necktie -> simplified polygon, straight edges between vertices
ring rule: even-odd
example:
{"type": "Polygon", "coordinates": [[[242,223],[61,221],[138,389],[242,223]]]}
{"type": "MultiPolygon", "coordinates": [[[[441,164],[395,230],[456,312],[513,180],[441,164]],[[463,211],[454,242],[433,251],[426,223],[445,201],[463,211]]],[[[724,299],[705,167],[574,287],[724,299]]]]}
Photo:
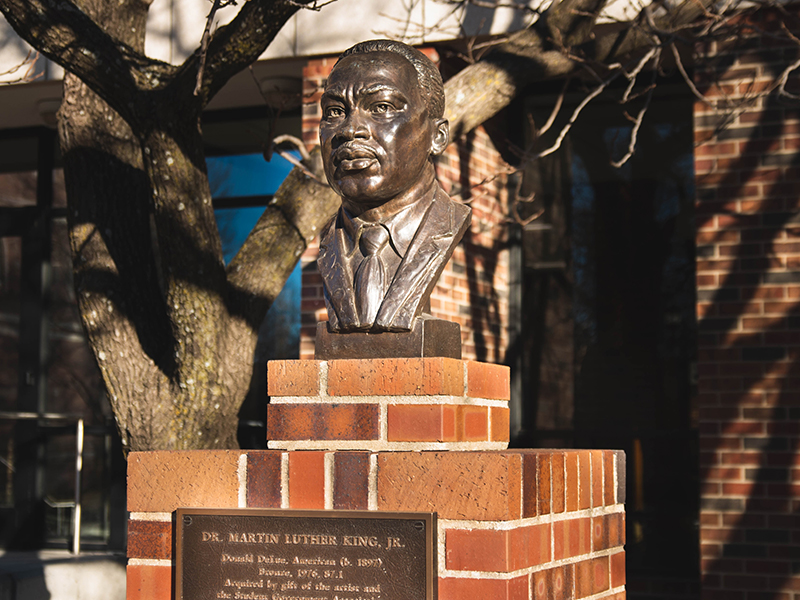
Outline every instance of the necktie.
{"type": "Polygon", "coordinates": [[[359,320],[362,326],[371,326],[374,322],[386,290],[386,283],[385,267],[380,257],[380,253],[389,241],[389,232],[382,226],[364,226],[359,241],[359,247],[364,258],[359,266],[355,277],[357,302],[359,320]]]}

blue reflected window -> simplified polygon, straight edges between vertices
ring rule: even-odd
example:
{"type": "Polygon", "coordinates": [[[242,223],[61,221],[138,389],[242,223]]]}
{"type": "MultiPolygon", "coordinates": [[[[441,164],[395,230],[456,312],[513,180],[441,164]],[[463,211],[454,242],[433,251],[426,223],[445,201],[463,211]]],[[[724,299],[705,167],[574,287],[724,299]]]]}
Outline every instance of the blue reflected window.
{"type": "MultiPolygon", "coordinates": [[[[225,263],[229,263],[240,249],[275,193],[292,168],[292,164],[277,154],[268,163],[260,153],[207,157],[208,173],[225,263]]],[[[255,362],[281,358],[297,358],[299,353],[300,308],[301,296],[301,270],[298,264],[268,313],[260,330],[255,362]]]]}

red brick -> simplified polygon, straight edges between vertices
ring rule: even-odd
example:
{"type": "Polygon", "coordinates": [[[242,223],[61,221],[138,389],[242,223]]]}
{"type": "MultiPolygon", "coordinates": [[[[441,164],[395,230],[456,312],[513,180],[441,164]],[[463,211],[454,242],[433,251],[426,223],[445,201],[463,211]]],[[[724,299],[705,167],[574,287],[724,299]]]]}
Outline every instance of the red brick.
{"type": "Polygon", "coordinates": [[[605,556],[581,562],[576,565],[576,583],[575,587],[576,591],[575,595],[576,599],[584,598],[601,592],[609,588],[609,557],[605,556]]]}
{"type": "Polygon", "coordinates": [[[611,580],[610,584],[612,588],[615,588],[626,584],[626,572],[625,551],[619,552],[610,556],[610,574],[611,580]]]}
{"type": "Polygon", "coordinates": [[[172,559],[172,522],[133,520],[129,520],[127,538],[127,558],[166,559],[172,559]]]}
{"type": "Polygon", "coordinates": [[[591,508],[592,489],[591,468],[591,455],[590,451],[583,451],[578,453],[579,469],[579,510],[591,508]]]}
{"type": "Polygon", "coordinates": [[[324,494],[324,461],[325,453],[318,451],[297,451],[289,453],[289,480],[288,485],[289,507],[295,509],[325,509],[324,494]]]}
{"type": "Polygon", "coordinates": [[[701,156],[731,155],[736,153],[736,144],[732,142],[724,142],[726,143],[710,144],[704,144],[695,148],[695,156],[701,156]]]}
{"type": "Polygon", "coordinates": [[[554,560],[559,560],[591,553],[592,547],[592,522],[590,517],[571,519],[553,522],[554,560]]]}
{"type": "Polygon", "coordinates": [[[196,450],[192,451],[167,451],[133,452],[128,455],[128,475],[127,508],[129,512],[171,512],[180,507],[193,507],[234,508],[238,506],[238,466],[240,451],[216,450],[196,450]]]}
{"type": "Polygon", "coordinates": [[[610,451],[605,451],[603,456],[604,476],[604,505],[609,506],[615,504],[616,489],[615,488],[615,480],[614,453],[610,451]]]}
{"type": "Polygon", "coordinates": [[[127,565],[126,600],[172,600],[172,568],[168,566],[140,565],[127,565]]]}
{"type": "Polygon", "coordinates": [[[459,439],[456,433],[456,407],[449,405],[389,405],[388,410],[388,423],[387,432],[389,441],[415,441],[448,442],[459,439]]]}
{"type": "Polygon", "coordinates": [[[476,398],[506,400],[510,399],[510,370],[508,366],[470,361],[467,364],[467,395],[476,398]]]}
{"type": "Polygon", "coordinates": [[[247,452],[247,506],[254,508],[281,508],[281,471],[282,451],[260,451],[252,450],[247,452]]]}
{"type": "Polygon", "coordinates": [[[269,439],[278,441],[283,440],[377,440],[380,435],[380,410],[377,404],[315,404],[271,404],[267,406],[268,423],[267,428],[269,439]]]}
{"type": "Polygon", "coordinates": [[[437,511],[441,519],[460,519],[493,520],[517,519],[521,517],[521,466],[520,453],[510,452],[464,452],[427,452],[379,453],[377,483],[378,491],[378,509],[390,511],[437,511]]]}
{"type": "Polygon", "coordinates": [[[566,478],[565,482],[566,512],[578,511],[579,490],[578,467],[578,453],[574,452],[566,452],[565,456],[566,478]]]}
{"type": "Polygon", "coordinates": [[[538,479],[537,458],[536,453],[531,452],[527,452],[522,454],[522,474],[523,480],[522,485],[523,489],[522,508],[524,518],[534,517],[538,515],[538,504],[539,488],[540,484],[538,479]]]}
{"type": "Polygon", "coordinates": [[[268,362],[268,374],[267,379],[269,396],[316,396],[320,394],[320,369],[321,361],[307,360],[277,360],[268,362]]]}
{"type": "Polygon", "coordinates": [[[551,456],[551,481],[552,513],[563,513],[565,509],[565,460],[564,453],[558,452],[554,452],[551,456]]]}
{"type": "Polygon", "coordinates": [[[592,550],[597,551],[619,547],[624,544],[624,516],[621,512],[592,518],[592,550]]]}
{"type": "Polygon", "coordinates": [[[590,452],[591,458],[592,495],[592,507],[599,507],[603,506],[603,501],[604,497],[603,492],[603,452],[599,450],[594,450],[590,452]]]}
{"type": "Polygon", "coordinates": [[[460,396],[464,394],[463,373],[463,361],[446,358],[414,358],[408,359],[332,360],[328,364],[328,394],[332,396],[382,396],[405,395],[451,395],[460,396]]]}
{"type": "Polygon", "coordinates": [[[446,564],[448,569],[468,571],[499,572],[510,572],[550,562],[550,525],[544,524],[507,530],[448,530],[446,534],[446,564]]]}
{"type": "Polygon", "coordinates": [[[559,567],[537,572],[533,574],[532,594],[532,600],[572,600],[574,597],[574,569],[573,565],[565,565],[559,567]]]}
{"type": "Polygon", "coordinates": [[[369,485],[369,460],[370,454],[366,452],[335,452],[334,460],[333,508],[344,510],[368,510],[369,485]]]}
{"type": "Polygon", "coordinates": [[[537,456],[536,470],[537,484],[537,514],[541,515],[550,514],[552,507],[552,489],[551,484],[552,480],[551,469],[551,455],[548,453],[542,453],[537,456]]]}
{"type": "Polygon", "coordinates": [[[493,530],[462,530],[456,529],[446,531],[446,569],[457,570],[496,572],[509,572],[508,539],[508,532],[493,530]]]}
{"type": "Polygon", "coordinates": [[[509,538],[509,551],[512,557],[512,570],[541,565],[551,561],[551,527],[547,524],[542,524],[526,527],[521,527],[510,531],[509,538]]]}
{"type": "Polygon", "coordinates": [[[456,422],[457,438],[460,441],[488,441],[489,437],[489,412],[488,407],[483,406],[461,405],[457,407],[457,418],[456,422]]]}
{"type": "Polygon", "coordinates": [[[473,600],[528,600],[529,584],[529,575],[508,580],[490,579],[444,578],[438,579],[438,600],[462,600],[466,598],[473,600]]]}
{"type": "Polygon", "coordinates": [[[509,427],[510,412],[508,408],[495,407],[491,407],[491,436],[490,440],[495,441],[508,442],[510,438],[510,425],[509,427]]]}

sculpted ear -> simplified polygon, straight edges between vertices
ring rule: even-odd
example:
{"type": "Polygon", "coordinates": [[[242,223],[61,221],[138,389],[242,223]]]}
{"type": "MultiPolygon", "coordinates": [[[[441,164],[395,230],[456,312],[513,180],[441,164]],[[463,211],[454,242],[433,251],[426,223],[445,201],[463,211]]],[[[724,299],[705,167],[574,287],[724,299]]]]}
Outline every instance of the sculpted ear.
{"type": "Polygon", "coordinates": [[[449,143],[449,123],[447,119],[442,118],[435,121],[435,131],[431,146],[431,156],[440,156],[449,143]]]}

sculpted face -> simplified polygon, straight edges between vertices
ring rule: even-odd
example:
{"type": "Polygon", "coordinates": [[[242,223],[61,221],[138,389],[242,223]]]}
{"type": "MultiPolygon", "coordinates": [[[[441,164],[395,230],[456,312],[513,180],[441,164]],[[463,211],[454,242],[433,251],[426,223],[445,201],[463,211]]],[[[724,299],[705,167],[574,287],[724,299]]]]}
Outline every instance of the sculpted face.
{"type": "Polygon", "coordinates": [[[427,99],[420,88],[414,67],[403,57],[395,53],[382,51],[351,55],[340,61],[329,77],[327,86],[321,100],[322,116],[320,135],[325,172],[330,184],[342,197],[346,205],[363,211],[380,205],[407,192],[426,178],[433,179],[433,167],[429,157],[442,152],[447,142],[447,122],[442,119],[433,119],[429,116],[427,99]]]}

